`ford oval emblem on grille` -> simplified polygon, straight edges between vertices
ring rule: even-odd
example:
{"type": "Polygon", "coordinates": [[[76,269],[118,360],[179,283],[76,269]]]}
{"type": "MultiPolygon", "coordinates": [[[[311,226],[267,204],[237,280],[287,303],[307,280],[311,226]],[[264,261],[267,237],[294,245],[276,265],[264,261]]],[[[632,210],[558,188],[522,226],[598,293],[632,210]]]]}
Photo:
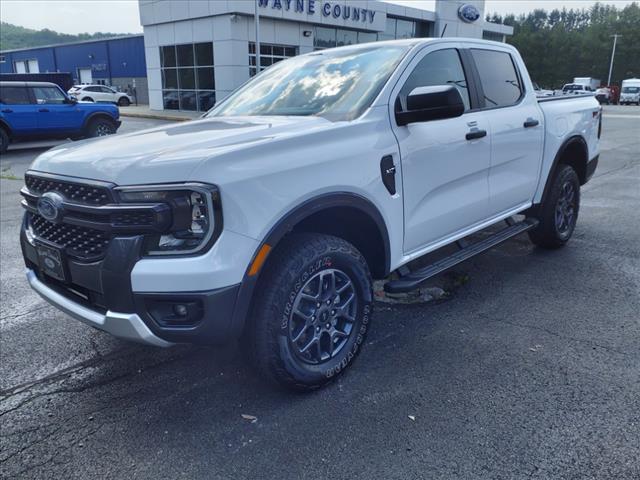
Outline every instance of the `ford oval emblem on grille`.
{"type": "Polygon", "coordinates": [[[47,220],[54,223],[61,223],[63,216],[63,197],[57,193],[53,192],[47,192],[38,199],[37,206],[38,213],[47,220]]]}
{"type": "Polygon", "coordinates": [[[476,21],[480,18],[480,12],[477,7],[471,4],[462,4],[458,10],[458,15],[461,20],[467,23],[472,23],[476,21]]]}

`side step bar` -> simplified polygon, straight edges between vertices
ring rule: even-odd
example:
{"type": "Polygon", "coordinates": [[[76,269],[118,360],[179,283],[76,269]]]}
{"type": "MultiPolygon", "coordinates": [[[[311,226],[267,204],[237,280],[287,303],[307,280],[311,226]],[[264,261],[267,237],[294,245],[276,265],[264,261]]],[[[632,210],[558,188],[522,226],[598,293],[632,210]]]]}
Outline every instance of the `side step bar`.
{"type": "Polygon", "coordinates": [[[538,220],[531,218],[525,219],[524,221],[516,223],[510,218],[507,221],[508,227],[478,242],[468,245],[464,242],[457,242],[461,249],[453,254],[427,266],[409,273],[396,280],[388,282],[384,285],[384,290],[389,293],[405,293],[416,289],[426,280],[456,265],[495,246],[500,244],[513,237],[534,228],[539,224],[538,220]]]}

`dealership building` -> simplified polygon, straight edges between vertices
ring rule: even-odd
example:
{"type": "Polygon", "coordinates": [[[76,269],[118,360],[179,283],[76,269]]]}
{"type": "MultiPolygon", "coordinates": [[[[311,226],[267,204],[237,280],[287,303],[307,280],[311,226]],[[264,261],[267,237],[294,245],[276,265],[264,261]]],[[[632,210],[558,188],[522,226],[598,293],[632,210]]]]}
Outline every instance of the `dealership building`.
{"type": "Polygon", "coordinates": [[[481,38],[502,41],[513,32],[511,27],[485,22],[484,0],[461,1],[453,0],[435,0],[435,12],[378,1],[364,0],[139,0],[140,18],[143,25],[150,108],[155,110],[172,109],[205,111],[257,73],[255,15],[258,10],[261,70],[288,57],[330,47],[399,38],[444,36],[481,38]]]}
{"type": "Polygon", "coordinates": [[[135,91],[138,103],[148,103],[147,76],[144,49],[144,39],[142,35],[130,35],[112,38],[30,48],[0,51],[0,73],[70,73],[74,84],[97,84],[113,86],[123,91],[135,91]]]}

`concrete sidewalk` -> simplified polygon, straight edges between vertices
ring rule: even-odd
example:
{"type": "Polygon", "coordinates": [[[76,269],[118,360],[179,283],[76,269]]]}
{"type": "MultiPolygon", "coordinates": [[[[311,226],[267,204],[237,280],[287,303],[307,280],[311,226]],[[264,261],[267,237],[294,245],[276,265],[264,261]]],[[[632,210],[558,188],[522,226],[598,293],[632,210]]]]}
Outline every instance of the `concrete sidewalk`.
{"type": "Polygon", "coordinates": [[[136,106],[132,105],[127,107],[119,107],[120,113],[121,116],[132,117],[145,118],[174,121],[186,121],[198,118],[202,115],[202,112],[177,111],[169,110],[151,110],[148,105],[140,105],[136,106]]]}

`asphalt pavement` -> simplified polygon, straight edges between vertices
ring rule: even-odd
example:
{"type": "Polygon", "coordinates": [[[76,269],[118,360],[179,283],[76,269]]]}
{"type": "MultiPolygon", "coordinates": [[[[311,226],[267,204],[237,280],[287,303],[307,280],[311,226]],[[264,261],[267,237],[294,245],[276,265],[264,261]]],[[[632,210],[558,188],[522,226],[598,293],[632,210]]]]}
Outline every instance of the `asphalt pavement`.
{"type": "MultiPolygon", "coordinates": [[[[358,479],[639,479],[640,467],[640,107],[606,107],[601,158],[595,177],[583,189],[580,216],[573,240],[562,250],[544,251],[531,246],[525,234],[458,267],[435,281],[449,291],[445,299],[426,304],[393,306],[378,304],[365,348],[351,369],[330,387],[309,395],[292,394],[272,387],[254,374],[235,344],[225,348],[181,347],[157,349],[124,342],[72,320],[44,302],[26,286],[18,241],[21,212],[19,205],[20,176],[42,148],[13,149],[0,160],[4,176],[0,181],[0,477],[50,479],[102,478],[121,479],[255,479],[358,479]]],[[[154,120],[124,119],[123,131],[162,123],[154,120]]]]}

